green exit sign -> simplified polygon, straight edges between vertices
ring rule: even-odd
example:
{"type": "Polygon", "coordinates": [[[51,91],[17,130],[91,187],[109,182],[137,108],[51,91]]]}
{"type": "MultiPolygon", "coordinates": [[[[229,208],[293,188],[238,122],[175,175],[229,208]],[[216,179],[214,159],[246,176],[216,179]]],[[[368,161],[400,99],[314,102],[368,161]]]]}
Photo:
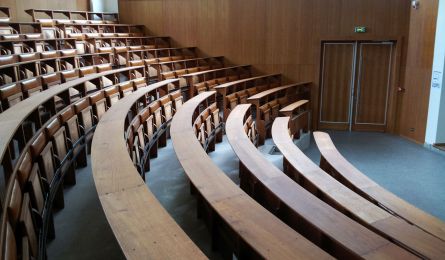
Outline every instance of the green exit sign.
{"type": "Polygon", "coordinates": [[[359,27],[355,27],[355,33],[366,33],[367,29],[366,27],[362,26],[357,26],[359,27]]]}

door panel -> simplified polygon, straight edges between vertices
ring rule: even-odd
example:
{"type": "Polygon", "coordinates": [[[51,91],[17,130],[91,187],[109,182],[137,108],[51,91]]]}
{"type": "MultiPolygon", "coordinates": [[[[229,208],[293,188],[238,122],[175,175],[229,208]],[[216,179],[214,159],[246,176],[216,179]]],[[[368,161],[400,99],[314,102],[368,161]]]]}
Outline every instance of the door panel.
{"type": "Polygon", "coordinates": [[[345,130],[349,128],[351,105],[350,107],[351,97],[351,93],[354,79],[355,47],[355,43],[324,43],[323,47],[322,76],[320,110],[320,128],[339,129],[345,130]]]}
{"type": "Polygon", "coordinates": [[[386,122],[388,102],[388,95],[391,73],[392,43],[360,43],[360,57],[357,80],[357,84],[355,96],[354,121],[352,128],[354,130],[371,130],[384,131],[386,127],[386,122]]]}

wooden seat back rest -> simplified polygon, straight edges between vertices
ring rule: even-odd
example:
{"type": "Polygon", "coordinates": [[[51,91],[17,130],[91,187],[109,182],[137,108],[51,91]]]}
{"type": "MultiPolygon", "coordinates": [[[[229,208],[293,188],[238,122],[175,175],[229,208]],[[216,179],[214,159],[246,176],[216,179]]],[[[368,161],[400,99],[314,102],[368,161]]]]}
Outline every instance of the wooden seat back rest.
{"type": "Polygon", "coordinates": [[[97,127],[92,147],[92,161],[93,175],[101,203],[110,225],[125,256],[130,259],[147,258],[158,258],[173,259],[177,258],[190,259],[206,259],[205,255],[198,248],[187,236],[159,203],[145,184],[135,168],[127,150],[127,143],[124,137],[124,127],[127,114],[136,103],[148,93],[164,87],[175,80],[157,83],[136,91],[115,105],[104,115],[102,120],[97,127]],[[122,217],[115,217],[121,206],[130,214],[122,217]],[[109,170],[110,165],[118,174],[110,174],[109,170]],[[114,160],[110,158],[120,158],[120,160],[114,160]],[[121,205],[118,209],[115,205],[121,205]],[[109,145],[114,146],[111,150],[109,145]]]}
{"type": "Polygon", "coordinates": [[[329,256],[279,220],[254,201],[233,183],[213,162],[202,148],[200,143],[196,138],[193,127],[193,122],[199,111],[200,104],[206,105],[208,98],[215,100],[216,91],[203,93],[189,100],[177,113],[173,119],[171,129],[171,136],[176,154],[190,181],[202,198],[219,217],[225,221],[218,221],[219,225],[226,225],[225,230],[230,230],[230,239],[236,244],[243,243],[246,247],[233,249],[238,256],[244,253],[264,258],[277,259],[312,258],[320,259],[329,258],[329,256]]]}
{"type": "Polygon", "coordinates": [[[397,243],[402,247],[414,253],[420,257],[433,258],[440,258],[445,253],[444,246],[444,242],[428,234],[406,222],[393,216],[355,193],[324,172],[305,155],[293,142],[291,137],[294,133],[288,131],[290,122],[290,117],[281,118],[276,118],[272,130],[272,136],[275,143],[283,155],[283,167],[288,176],[307,190],[318,196],[322,193],[321,199],[341,212],[386,238],[397,243]],[[390,230],[385,227],[389,225],[393,226],[390,230]]]}
{"type": "Polygon", "coordinates": [[[247,113],[250,109],[251,104],[237,105],[230,115],[226,123],[226,132],[228,140],[233,150],[240,160],[240,166],[241,186],[273,213],[279,214],[281,208],[285,207],[287,213],[284,218],[289,225],[326,250],[338,258],[353,257],[369,257],[373,256],[399,257],[403,255],[408,258],[415,258],[411,254],[382,237],[369,230],[331,207],[301,187],[267,160],[263,155],[252,143],[243,129],[247,113]],[[323,245],[324,238],[332,242],[327,249],[323,245]],[[262,192],[254,192],[259,189],[262,192]]]}
{"type": "Polygon", "coordinates": [[[14,83],[12,83],[0,88],[0,95],[3,111],[19,103],[24,99],[20,84],[14,83]]]}
{"type": "MultiPolygon", "coordinates": [[[[37,111],[41,105],[47,102],[53,102],[54,97],[63,93],[65,93],[71,88],[72,88],[85,83],[84,82],[105,76],[123,73],[127,73],[134,68],[126,68],[122,69],[114,70],[88,76],[78,79],[56,86],[32,96],[16,104],[18,110],[7,110],[0,114],[0,121],[9,123],[0,128],[0,158],[7,163],[10,159],[5,160],[4,156],[9,149],[9,145],[11,141],[16,134],[16,132],[22,134],[19,131],[22,124],[25,120],[28,120],[30,115],[37,111]]],[[[38,125],[46,123],[44,122],[40,122],[39,120],[38,125]]],[[[14,164],[12,161],[8,163],[14,164]]]]}
{"type": "Polygon", "coordinates": [[[27,80],[21,82],[22,88],[23,93],[24,91],[25,97],[27,97],[32,96],[32,95],[42,91],[43,89],[41,78],[36,78],[27,80]]]}
{"type": "Polygon", "coordinates": [[[343,157],[337,149],[327,133],[319,132],[314,132],[314,138],[321,153],[320,167],[346,186],[352,189],[366,199],[389,211],[393,214],[404,219],[413,225],[431,234],[444,241],[445,241],[445,223],[439,219],[421,210],[385,189],[365,175],[343,157]]]}

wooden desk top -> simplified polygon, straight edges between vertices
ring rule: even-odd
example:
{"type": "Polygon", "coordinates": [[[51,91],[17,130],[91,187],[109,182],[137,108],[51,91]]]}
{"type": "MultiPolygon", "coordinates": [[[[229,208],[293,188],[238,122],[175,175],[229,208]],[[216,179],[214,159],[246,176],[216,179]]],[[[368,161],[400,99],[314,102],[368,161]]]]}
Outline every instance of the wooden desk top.
{"type": "Polygon", "coordinates": [[[183,75],[180,77],[188,78],[186,77],[200,76],[198,75],[208,74],[221,71],[234,69],[239,68],[251,67],[251,65],[238,65],[240,66],[223,67],[225,68],[214,69],[210,70],[202,71],[197,72],[183,75]]]}
{"type": "Polygon", "coordinates": [[[417,254],[430,258],[441,258],[445,256],[445,243],[402,220],[390,214],[346,187],[321,169],[306,156],[293,142],[288,132],[289,117],[280,117],[275,119],[272,129],[272,134],[274,142],[288,162],[308,181],[318,188],[318,191],[341,207],[341,211],[345,211],[354,219],[365,225],[376,228],[380,233],[417,252],[417,254]],[[392,229],[382,228],[382,223],[391,223],[392,229]]]}
{"type": "Polygon", "coordinates": [[[304,105],[310,102],[307,100],[299,100],[295,102],[290,104],[287,106],[281,109],[280,112],[286,115],[286,116],[290,116],[294,111],[295,110],[304,105]]]}
{"type": "Polygon", "coordinates": [[[152,65],[160,65],[174,63],[185,62],[190,61],[203,60],[218,59],[222,59],[225,57],[223,56],[214,56],[210,57],[203,57],[188,59],[181,60],[169,61],[162,62],[156,63],[152,63],[152,65]]]}
{"type": "Polygon", "coordinates": [[[202,101],[215,94],[215,91],[203,93],[186,102],[174,117],[171,126],[171,136],[176,154],[188,177],[198,191],[217,213],[242,239],[262,256],[268,259],[322,259],[331,258],[329,256],[299,234],[290,228],[258,204],[229,179],[227,175],[218,168],[202,148],[194,133],[192,126],[192,115],[197,107],[202,101]]]}
{"type": "Polygon", "coordinates": [[[171,217],[150,191],[134,166],[128,153],[124,136],[124,123],[128,112],[134,103],[145,94],[176,80],[166,80],[141,89],[124,98],[110,108],[103,116],[96,129],[92,146],[92,166],[94,179],[99,198],[108,221],[126,257],[130,259],[205,259],[207,258],[171,217]]]}
{"type": "Polygon", "coordinates": [[[282,74],[267,74],[269,75],[265,75],[243,79],[231,82],[230,82],[216,86],[215,89],[216,90],[219,92],[219,90],[222,90],[230,87],[235,85],[247,82],[252,81],[259,79],[267,78],[270,77],[279,76],[282,74]]]}
{"type": "Polygon", "coordinates": [[[269,89],[259,93],[252,96],[247,99],[248,102],[256,102],[256,100],[259,100],[265,97],[280,91],[286,89],[294,87],[301,86],[309,84],[311,84],[311,82],[300,82],[302,83],[298,83],[286,85],[278,87],[271,89],[269,89]]]}
{"type": "Polygon", "coordinates": [[[22,101],[0,114],[0,158],[3,158],[9,143],[17,130],[27,117],[41,105],[49,100],[75,86],[101,77],[135,69],[141,69],[145,66],[139,66],[135,67],[128,67],[85,76],[53,87],[42,92],[36,94],[22,101]]]}
{"type": "Polygon", "coordinates": [[[321,154],[327,161],[345,180],[348,184],[356,188],[363,195],[369,197],[408,221],[427,232],[445,241],[445,223],[439,219],[419,209],[385,189],[365,175],[356,168],[343,157],[336,148],[328,134],[321,132],[314,132],[314,138],[321,153],[321,154]]]}
{"type": "MultiPolygon", "coordinates": [[[[368,253],[379,254],[383,253],[386,257],[395,258],[393,257],[412,258],[414,256],[382,237],[349,218],[325,203],[300,186],[277,168],[263,156],[261,152],[253,145],[243,130],[244,118],[251,105],[247,104],[238,106],[231,113],[226,123],[226,131],[227,137],[235,153],[249,172],[283,203],[286,205],[294,212],[310,223],[333,241],[358,257],[369,257],[368,253]]],[[[367,216],[374,221],[379,221],[387,216],[378,213],[367,216]]],[[[363,209],[358,208],[361,213],[363,209]]]]}

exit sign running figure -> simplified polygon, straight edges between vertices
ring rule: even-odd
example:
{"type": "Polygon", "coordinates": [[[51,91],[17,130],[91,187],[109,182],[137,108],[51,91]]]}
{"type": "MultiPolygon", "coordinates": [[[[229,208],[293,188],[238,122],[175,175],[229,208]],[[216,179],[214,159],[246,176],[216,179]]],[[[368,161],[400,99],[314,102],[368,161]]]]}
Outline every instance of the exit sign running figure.
{"type": "Polygon", "coordinates": [[[367,31],[366,27],[362,26],[357,26],[359,27],[355,27],[355,33],[366,33],[366,29],[367,31]]]}

